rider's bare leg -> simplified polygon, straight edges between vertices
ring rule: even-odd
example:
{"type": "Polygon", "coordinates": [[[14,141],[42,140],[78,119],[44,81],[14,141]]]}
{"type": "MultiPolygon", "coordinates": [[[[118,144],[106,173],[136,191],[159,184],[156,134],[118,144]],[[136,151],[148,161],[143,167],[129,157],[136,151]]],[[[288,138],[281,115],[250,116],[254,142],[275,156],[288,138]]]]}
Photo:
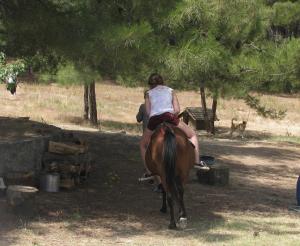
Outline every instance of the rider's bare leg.
{"type": "Polygon", "coordinates": [[[200,163],[199,154],[199,145],[197,136],[194,130],[188,126],[188,125],[181,121],[180,120],[178,127],[184,131],[189,139],[193,144],[195,147],[195,163],[199,164],[200,163]]]}
{"type": "MultiPolygon", "coordinates": [[[[147,167],[145,160],[145,156],[146,150],[150,141],[151,136],[153,132],[147,128],[146,128],[143,134],[140,144],[140,150],[141,154],[145,169],[148,174],[152,174],[151,173],[147,167]]],[[[159,176],[155,176],[155,179],[158,185],[159,184],[161,183],[161,180],[159,176]]]]}
{"type": "Polygon", "coordinates": [[[140,151],[141,155],[144,165],[145,168],[148,174],[150,174],[151,173],[147,167],[145,161],[145,156],[146,150],[150,141],[151,135],[152,135],[152,131],[147,128],[146,128],[143,134],[142,138],[140,142],[140,151]]]}

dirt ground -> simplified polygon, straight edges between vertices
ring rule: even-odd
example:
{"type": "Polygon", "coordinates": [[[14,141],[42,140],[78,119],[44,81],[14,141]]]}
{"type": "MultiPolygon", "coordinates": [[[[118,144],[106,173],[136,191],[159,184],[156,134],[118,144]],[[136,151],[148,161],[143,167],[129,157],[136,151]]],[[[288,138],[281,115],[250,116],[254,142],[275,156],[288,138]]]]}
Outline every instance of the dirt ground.
{"type": "MultiPolygon", "coordinates": [[[[39,192],[36,198],[35,206],[30,209],[13,210],[7,206],[4,197],[0,198],[0,245],[144,245],[233,245],[234,240],[242,240],[245,234],[250,234],[251,238],[258,234],[289,237],[299,243],[300,237],[299,213],[294,213],[288,210],[289,206],[295,204],[295,184],[300,171],[300,145],[291,143],[255,141],[210,138],[199,136],[202,154],[215,156],[217,162],[227,165],[230,169],[230,185],[222,187],[203,185],[198,183],[195,170],[190,172],[190,179],[185,191],[185,198],[189,222],[188,228],[184,231],[171,231],[167,229],[169,221],[169,215],[160,214],[159,210],[161,203],[160,194],[153,192],[151,184],[138,184],[137,179],[143,172],[143,167],[139,156],[138,143],[141,136],[122,133],[112,133],[96,131],[73,131],[76,135],[88,141],[94,161],[90,178],[83,184],[70,191],[62,191],[58,193],[51,193],[39,192]],[[272,221],[261,221],[251,222],[252,217],[268,218],[272,221]],[[273,217],[277,218],[278,227],[273,227],[273,217]],[[236,228],[243,233],[232,233],[236,228]],[[229,233],[223,231],[223,227],[228,228],[229,233]],[[282,225],[286,225],[285,229],[280,229],[282,225]],[[291,222],[288,220],[297,218],[291,222]]],[[[260,245],[267,245],[254,238],[246,242],[250,244],[240,244],[236,241],[235,245],[252,245],[256,243],[260,245]]],[[[19,135],[26,134],[20,130],[19,135]]]]}
{"type": "MultiPolygon", "coordinates": [[[[214,138],[208,137],[203,132],[199,132],[201,154],[214,156],[218,163],[226,165],[230,168],[230,184],[225,187],[210,186],[199,184],[195,169],[190,172],[190,180],[185,189],[185,198],[189,223],[185,231],[168,231],[169,215],[160,215],[161,198],[159,194],[152,191],[153,186],[146,184],[140,184],[136,181],[144,171],[139,155],[138,144],[140,137],[140,127],[135,121],[135,114],[143,98],[143,88],[126,88],[109,83],[97,84],[97,99],[102,131],[88,127],[82,120],[82,86],[63,87],[56,85],[23,84],[19,85],[16,97],[11,95],[0,85],[1,116],[0,121],[0,141],[19,140],[53,133],[60,127],[71,130],[89,142],[91,153],[94,159],[93,168],[89,179],[83,184],[70,191],[64,190],[58,193],[39,192],[33,207],[14,210],[7,206],[5,198],[0,196],[0,246],[13,245],[28,246],[51,245],[98,245],[230,245],[299,245],[300,237],[300,214],[289,210],[290,205],[295,205],[295,189],[297,178],[300,173],[300,147],[299,140],[300,132],[299,95],[291,96],[275,96],[267,95],[261,97],[263,103],[281,109],[288,109],[286,118],[280,121],[261,118],[240,100],[220,99],[218,103],[218,117],[221,121],[216,122],[217,134],[214,138]],[[229,139],[229,126],[233,117],[248,121],[244,139],[237,137],[229,139]],[[281,142],[293,140],[299,143],[281,142]],[[19,116],[30,117],[29,121],[19,116]]],[[[199,106],[199,93],[184,91],[177,94],[182,108],[190,106],[199,106]]]]}

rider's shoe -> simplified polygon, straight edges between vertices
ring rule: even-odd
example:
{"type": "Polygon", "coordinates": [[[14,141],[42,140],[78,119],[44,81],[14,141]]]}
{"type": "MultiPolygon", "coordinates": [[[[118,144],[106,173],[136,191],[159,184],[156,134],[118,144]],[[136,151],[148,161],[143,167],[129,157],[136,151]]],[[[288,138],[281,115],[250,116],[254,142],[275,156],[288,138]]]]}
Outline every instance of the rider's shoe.
{"type": "Polygon", "coordinates": [[[148,181],[149,184],[154,184],[153,175],[152,174],[144,173],[140,179],[139,177],[139,181],[141,182],[146,181],[148,181]]]}
{"type": "Polygon", "coordinates": [[[194,164],[194,168],[203,170],[207,170],[207,171],[211,169],[206,165],[206,163],[202,161],[199,162],[201,163],[196,163],[194,164]]]}

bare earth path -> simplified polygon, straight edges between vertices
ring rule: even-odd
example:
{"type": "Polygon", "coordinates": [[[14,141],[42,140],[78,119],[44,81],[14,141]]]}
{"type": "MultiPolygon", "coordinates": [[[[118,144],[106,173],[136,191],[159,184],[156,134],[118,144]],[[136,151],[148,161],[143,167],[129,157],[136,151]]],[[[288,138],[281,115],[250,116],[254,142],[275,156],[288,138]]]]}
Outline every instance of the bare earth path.
{"type": "Polygon", "coordinates": [[[204,139],[200,139],[202,153],[214,155],[218,161],[228,165],[231,171],[230,183],[229,187],[216,187],[201,185],[197,182],[195,172],[191,172],[190,181],[186,188],[185,197],[189,220],[188,230],[182,231],[169,231],[167,228],[169,217],[159,213],[161,200],[160,195],[151,191],[152,187],[147,184],[137,184],[137,178],[142,174],[142,165],[139,157],[138,146],[139,136],[96,132],[77,132],[77,134],[89,141],[95,162],[91,176],[88,182],[72,191],[64,191],[57,193],[39,193],[34,214],[28,215],[12,213],[6,206],[4,200],[0,199],[0,245],[128,245],[252,245],[256,244],[263,245],[298,245],[300,238],[300,229],[299,214],[288,211],[288,206],[295,203],[295,183],[300,170],[300,145],[275,143],[204,139]]]}
{"type": "MultiPolygon", "coordinates": [[[[288,111],[284,120],[269,120],[262,118],[240,100],[219,99],[217,113],[220,121],[216,122],[218,133],[216,139],[200,137],[201,153],[214,156],[218,162],[228,165],[230,169],[230,185],[226,187],[217,187],[202,185],[197,182],[195,171],[191,172],[190,181],[186,188],[185,197],[189,223],[188,228],[184,231],[171,231],[167,229],[169,216],[158,213],[161,203],[160,195],[152,191],[152,186],[145,184],[138,184],[137,179],[143,171],[138,149],[140,127],[136,122],[135,116],[138,108],[143,99],[143,88],[126,88],[107,81],[96,85],[97,103],[103,132],[87,129],[82,119],[83,87],[78,85],[66,87],[55,84],[48,85],[38,84],[20,84],[16,96],[11,96],[5,89],[4,85],[0,85],[1,116],[0,121],[0,140],[18,139],[46,132],[40,124],[44,122],[73,129],[77,134],[88,140],[95,161],[89,181],[71,191],[62,191],[58,193],[39,193],[34,207],[31,212],[19,211],[11,211],[6,205],[4,198],[0,198],[0,246],[18,245],[23,246],[63,246],[86,245],[90,246],[107,245],[173,245],[177,246],[202,245],[290,245],[298,246],[300,241],[300,213],[289,211],[288,207],[295,204],[295,190],[297,178],[300,173],[300,145],[274,141],[273,137],[292,139],[299,143],[300,130],[299,95],[261,96],[262,104],[288,111]],[[246,131],[246,140],[229,140],[228,135],[231,119],[248,120],[246,131]],[[18,123],[3,124],[3,117],[23,117],[36,121],[22,126],[18,123]],[[107,133],[108,130],[126,131],[137,135],[117,134],[107,133]],[[259,139],[269,139],[269,141],[256,141],[259,139]]],[[[179,91],[177,93],[182,108],[200,105],[199,92],[179,91]]]]}

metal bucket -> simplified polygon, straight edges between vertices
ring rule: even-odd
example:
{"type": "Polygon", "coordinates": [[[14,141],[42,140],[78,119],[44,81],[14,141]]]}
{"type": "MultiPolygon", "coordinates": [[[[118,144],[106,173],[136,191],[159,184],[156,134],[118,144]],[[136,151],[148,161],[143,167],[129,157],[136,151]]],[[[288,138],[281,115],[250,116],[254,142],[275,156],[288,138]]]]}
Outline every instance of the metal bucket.
{"type": "Polygon", "coordinates": [[[5,195],[6,187],[6,186],[2,177],[0,177],[0,197],[1,197],[5,195]]]}
{"type": "Polygon", "coordinates": [[[57,192],[59,191],[60,183],[60,175],[57,173],[50,173],[46,174],[43,174],[40,179],[40,189],[47,192],[57,192]]]}

